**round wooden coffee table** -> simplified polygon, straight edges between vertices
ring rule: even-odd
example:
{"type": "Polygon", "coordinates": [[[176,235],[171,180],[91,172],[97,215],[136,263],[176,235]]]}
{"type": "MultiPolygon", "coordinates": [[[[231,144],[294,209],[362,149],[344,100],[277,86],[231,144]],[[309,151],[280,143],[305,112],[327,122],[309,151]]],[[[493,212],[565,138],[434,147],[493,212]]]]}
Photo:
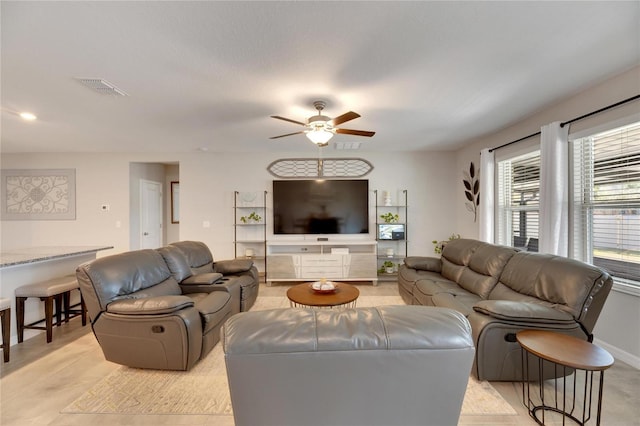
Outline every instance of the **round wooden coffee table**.
{"type": "Polygon", "coordinates": [[[292,307],[315,307],[326,308],[339,307],[354,308],[356,305],[356,301],[359,296],[359,291],[355,286],[340,282],[335,282],[336,290],[329,293],[322,293],[314,291],[311,287],[311,283],[305,283],[294,286],[288,289],[287,296],[292,307]]]}

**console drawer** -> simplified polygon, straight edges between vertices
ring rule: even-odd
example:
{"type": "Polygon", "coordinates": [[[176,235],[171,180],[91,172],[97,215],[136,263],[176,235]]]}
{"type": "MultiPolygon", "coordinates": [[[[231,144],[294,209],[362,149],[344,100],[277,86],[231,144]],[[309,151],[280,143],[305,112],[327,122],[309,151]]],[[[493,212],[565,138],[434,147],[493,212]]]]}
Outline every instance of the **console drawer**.
{"type": "Polygon", "coordinates": [[[301,266],[306,267],[318,266],[327,267],[341,267],[343,260],[343,255],[320,255],[322,256],[311,255],[305,256],[300,256],[301,260],[301,266]]]}

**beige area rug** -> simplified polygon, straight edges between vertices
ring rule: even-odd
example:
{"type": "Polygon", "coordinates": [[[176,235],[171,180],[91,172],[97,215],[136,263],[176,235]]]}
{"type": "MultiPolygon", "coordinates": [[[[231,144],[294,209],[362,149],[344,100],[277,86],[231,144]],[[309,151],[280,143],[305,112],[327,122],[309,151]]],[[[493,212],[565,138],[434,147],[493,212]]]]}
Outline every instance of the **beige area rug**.
{"type": "MultiPolygon", "coordinates": [[[[228,388],[222,345],[218,344],[206,358],[198,363],[189,372],[158,371],[121,367],[110,374],[65,408],[61,413],[129,414],[233,415],[228,388]]],[[[488,382],[479,382],[472,377],[469,381],[462,409],[462,415],[516,415],[515,411],[488,382]]],[[[375,297],[364,296],[358,299],[358,306],[371,306],[369,302],[377,305],[404,304],[399,296],[375,297]]],[[[288,299],[280,297],[260,297],[252,310],[288,307],[288,299]]]]}

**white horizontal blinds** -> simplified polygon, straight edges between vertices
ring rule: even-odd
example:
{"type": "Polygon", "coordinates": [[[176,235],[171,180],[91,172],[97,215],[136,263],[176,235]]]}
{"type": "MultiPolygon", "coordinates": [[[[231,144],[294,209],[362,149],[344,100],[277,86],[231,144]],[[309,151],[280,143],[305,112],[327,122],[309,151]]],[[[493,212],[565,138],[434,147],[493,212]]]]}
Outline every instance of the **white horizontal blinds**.
{"type": "Polygon", "coordinates": [[[538,251],[539,207],[540,173],[540,152],[536,151],[531,153],[498,162],[498,240],[499,244],[514,246],[533,251],[538,251]]]}
{"type": "Polygon", "coordinates": [[[574,256],[608,270],[615,277],[635,281],[640,285],[640,122],[574,141],[574,205],[573,212],[574,256]]]}

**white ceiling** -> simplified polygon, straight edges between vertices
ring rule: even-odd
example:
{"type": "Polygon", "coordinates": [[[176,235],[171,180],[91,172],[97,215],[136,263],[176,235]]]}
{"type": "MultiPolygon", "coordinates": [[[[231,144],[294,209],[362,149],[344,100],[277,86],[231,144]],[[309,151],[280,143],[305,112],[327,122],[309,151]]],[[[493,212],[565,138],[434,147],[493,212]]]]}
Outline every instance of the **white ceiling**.
{"type": "Polygon", "coordinates": [[[313,100],[327,100],[326,115],[334,117],[352,109],[363,116],[340,127],[377,131],[373,138],[338,135],[331,142],[363,141],[362,150],[379,151],[437,149],[456,149],[470,139],[499,130],[553,103],[640,63],[640,2],[206,2],[175,1],[45,2],[1,1],[1,52],[2,152],[193,152],[203,148],[213,151],[308,151],[310,143],[302,134],[272,141],[268,137],[298,131],[302,127],[268,117],[275,114],[301,121],[314,114],[313,100]],[[76,81],[75,77],[105,79],[129,94],[125,98],[94,93],[76,81]],[[39,116],[36,122],[24,122],[15,114],[26,109],[39,116]]]}

